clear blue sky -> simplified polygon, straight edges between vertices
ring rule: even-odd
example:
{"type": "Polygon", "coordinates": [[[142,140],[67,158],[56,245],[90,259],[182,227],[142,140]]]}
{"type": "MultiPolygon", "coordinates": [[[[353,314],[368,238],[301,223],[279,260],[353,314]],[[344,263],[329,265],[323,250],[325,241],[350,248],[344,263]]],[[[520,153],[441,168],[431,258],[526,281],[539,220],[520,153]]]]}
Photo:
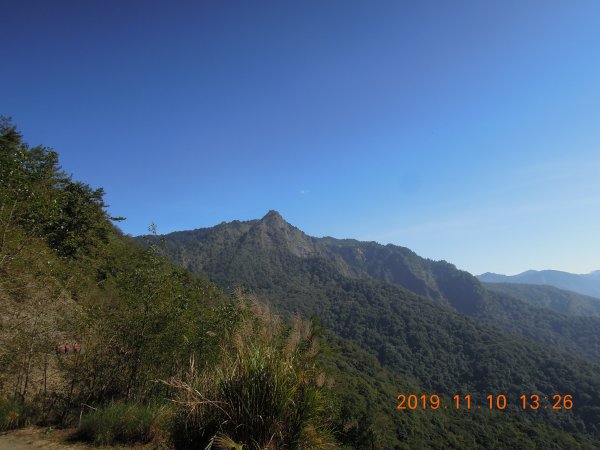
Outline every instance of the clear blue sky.
{"type": "Polygon", "coordinates": [[[0,114],[11,115],[30,144],[44,144],[59,151],[64,169],[76,178],[106,190],[111,214],[128,217],[122,230],[141,235],[153,221],[161,232],[210,226],[226,220],[259,218],[272,208],[307,233],[399,244],[433,259],[445,259],[473,273],[488,271],[512,274],[528,269],[556,269],[582,273],[600,268],[600,2],[596,1],[307,1],[2,1],[0,12],[1,63],[0,76],[0,114]]]}

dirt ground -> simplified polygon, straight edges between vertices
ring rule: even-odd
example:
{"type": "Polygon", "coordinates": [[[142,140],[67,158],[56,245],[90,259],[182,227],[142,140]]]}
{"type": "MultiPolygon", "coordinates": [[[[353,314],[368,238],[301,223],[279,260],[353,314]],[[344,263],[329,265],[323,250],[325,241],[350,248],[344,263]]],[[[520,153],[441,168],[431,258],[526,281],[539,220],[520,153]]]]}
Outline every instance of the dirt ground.
{"type": "MultiPolygon", "coordinates": [[[[0,433],[0,450],[22,450],[45,449],[70,450],[87,450],[98,449],[98,447],[81,443],[74,443],[69,441],[69,438],[72,434],[74,430],[49,429],[34,427],[29,427],[22,429],[0,433]]],[[[138,450],[143,449],[149,449],[154,447],[148,445],[144,446],[141,445],[133,447],[119,446],[112,446],[100,447],[104,449],[119,449],[134,448],[138,450]]]]}
{"type": "Polygon", "coordinates": [[[90,449],[90,447],[82,444],[76,444],[67,442],[68,437],[72,431],[66,430],[56,430],[31,427],[5,432],[0,434],[0,450],[20,450],[43,449],[59,449],[63,450],[72,449],[90,449]]]}

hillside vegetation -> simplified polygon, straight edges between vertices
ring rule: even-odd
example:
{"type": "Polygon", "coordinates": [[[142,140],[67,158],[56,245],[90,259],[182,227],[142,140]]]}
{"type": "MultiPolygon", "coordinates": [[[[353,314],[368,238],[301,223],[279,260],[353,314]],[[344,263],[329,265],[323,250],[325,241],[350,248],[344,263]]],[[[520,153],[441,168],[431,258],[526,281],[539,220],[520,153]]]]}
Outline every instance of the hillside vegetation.
{"type": "MultiPolygon", "coordinates": [[[[526,336],[536,343],[571,352],[600,364],[600,317],[573,317],[530,302],[509,292],[489,291],[473,276],[444,261],[434,261],[420,257],[407,248],[348,239],[312,238],[288,223],[274,210],[260,220],[222,224],[212,228],[172,233],[165,237],[168,252],[175,263],[197,273],[206,275],[222,286],[241,284],[265,293],[279,289],[278,297],[292,293],[299,288],[311,290],[309,286],[321,280],[303,277],[290,287],[291,279],[309,265],[324,268],[334,275],[354,280],[369,280],[395,285],[457,311],[491,327],[526,336]]],[[[295,302],[287,302],[291,309],[297,306],[295,302]]]]}
{"type": "Polygon", "coordinates": [[[474,277],[447,263],[422,259],[409,250],[400,247],[329,238],[311,238],[286,222],[273,210],[260,220],[222,224],[213,228],[174,233],[164,236],[166,248],[174,262],[209,277],[222,286],[244,286],[270,300],[276,309],[285,313],[319,317],[322,323],[343,337],[357,343],[393,373],[414,380],[428,392],[452,393],[456,392],[483,393],[511,392],[515,395],[525,392],[574,392],[579,407],[571,413],[558,415],[540,410],[531,416],[572,432],[584,431],[595,436],[600,418],[600,381],[598,364],[598,320],[594,318],[574,318],[532,306],[515,298],[488,292],[474,277]]]}
{"type": "Polygon", "coordinates": [[[226,295],[214,285],[166,262],[156,245],[144,249],[120,233],[106,213],[102,190],[73,180],[60,170],[57,153],[48,148],[27,146],[14,126],[4,118],[0,127],[0,271],[0,388],[4,396],[0,409],[0,428],[14,428],[28,423],[70,425],[81,424],[79,437],[100,443],[163,440],[166,446],[185,448],[215,445],[228,441],[247,448],[263,448],[269,445],[284,448],[322,448],[336,445],[336,402],[327,401],[329,389],[316,381],[319,371],[312,337],[304,335],[296,342],[298,334],[290,323],[269,318],[241,295],[226,295]],[[244,408],[247,417],[270,417],[253,435],[241,428],[243,417],[236,421],[209,420],[225,401],[233,408],[244,408]],[[283,406],[278,410],[262,396],[276,395],[273,401],[295,403],[299,409],[292,414],[283,406]],[[204,404],[206,412],[198,422],[191,413],[204,404]],[[188,399],[189,385],[204,397],[188,399]],[[178,432],[179,442],[169,438],[173,430],[186,429],[188,434],[178,432]],[[233,371],[237,378],[223,378],[216,375],[233,371]],[[274,392],[271,387],[280,380],[287,380],[274,392]],[[253,338],[261,333],[272,337],[257,341],[253,338]]]}
{"type": "Polygon", "coordinates": [[[578,316],[600,317],[600,299],[565,290],[560,289],[553,286],[528,284],[508,283],[490,283],[486,282],[482,284],[488,290],[504,294],[513,297],[537,307],[547,308],[563,314],[578,316]]]}

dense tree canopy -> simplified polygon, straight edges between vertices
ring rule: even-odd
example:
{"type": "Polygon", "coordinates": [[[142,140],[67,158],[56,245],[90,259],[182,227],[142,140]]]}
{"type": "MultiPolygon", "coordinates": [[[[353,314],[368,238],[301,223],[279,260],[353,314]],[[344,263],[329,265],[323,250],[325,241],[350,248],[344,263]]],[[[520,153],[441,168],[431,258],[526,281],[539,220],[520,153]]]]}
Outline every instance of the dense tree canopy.
{"type": "Polygon", "coordinates": [[[283,313],[320,317],[321,323],[345,338],[357,343],[391,372],[416,381],[425,391],[445,394],[468,393],[481,398],[488,394],[507,392],[516,397],[524,393],[572,392],[579,406],[569,413],[557,415],[552,411],[536,411],[532,416],[572,432],[585,429],[588,433],[597,434],[600,417],[599,323],[597,318],[566,316],[552,311],[534,307],[515,298],[488,292],[476,278],[444,261],[436,262],[420,258],[410,250],[399,247],[328,238],[311,238],[286,222],[274,211],[259,220],[222,224],[213,228],[174,233],[164,236],[167,251],[174,262],[209,277],[223,286],[242,285],[267,298],[283,313]]]}

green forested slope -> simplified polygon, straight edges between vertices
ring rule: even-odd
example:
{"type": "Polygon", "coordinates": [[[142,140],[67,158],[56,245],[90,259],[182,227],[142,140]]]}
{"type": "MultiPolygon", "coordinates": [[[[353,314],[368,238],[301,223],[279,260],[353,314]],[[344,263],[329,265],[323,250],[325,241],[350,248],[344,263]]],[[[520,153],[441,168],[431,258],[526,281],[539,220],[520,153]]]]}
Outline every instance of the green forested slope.
{"type": "MultiPolygon", "coordinates": [[[[353,272],[347,257],[341,262],[320,248],[322,241],[307,236],[287,224],[274,212],[259,221],[235,222],[231,231],[225,223],[213,229],[166,235],[166,245],[174,261],[205,274],[223,286],[242,285],[269,299],[280,311],[318,317],[322,323],[344,337],[358,343],[394,373],[416,380],[424,389],[441,393],[467,392],[478,393],[573,392],[578,400],[578,409],[572,413],[558,415],[543,411],[534,415],[571,431],[583,429],[591,433],[597,433],[600,382],[597,365],[550,346],[543,345],[545,329],[525,339],[520,332],[524,322],[513,325],[510,309],[506,318],[484,319],[496,315],[496,299],[489,297],[476,279],[446,263],[432,263],[407,252],[411,273],[407,275],[395,274],[396,281],[403,277],[421,285],[435,300],[418,295],[393,283],[387,283],[353,272]]],[[[519,313],[526,311],[518,300],[509,298],[510,304],[519,304],[519,313]]],[[[558,323],[569,323],[566,317],[557,314],[558,323]]],[[[359,245],[355,253],[365,253],[359,245]]],[[[563,337],[557,329],[554,336],[563,337]]]]}
{"type": "Polygon", "coordinates": [[[333,388],[337,394],[340,407],[340,418],[349,428],[347,434],[354,448],[439,449],[469,449],[492,448],[519,449],[523,448],[586,449],[597,448],[600,442],[577,433],[569,433],[529,415],[485,410],[454,410],[450,409],[402,411],[395,410],[397,393],[431,393],[429,389],[421,388],[415,380],[392,373],[381,366],[377,358],[367,353],[354,343],[325,331],[327,346],[322,355],[324,366],[336,381],[333,388]]]}
{"type": "Polygon", "coordinates": [[[56,152],[45,147],[28,147],[9,120],[0,120],[0,431],[31,423],[47,426],[79,426],[77,437],[102,444],[116,442],[128,445],[157,438],[157,444],[180,448],[204,448],[218,438],[246,448],[264,448],[270,441],[282,448],[336,448],[339,441],[354,442],[346,436],[331,389],[318,383],[319,366],[309,333],[299,331],[249,305],[242,296],[227,295],[212,284],[166,261],[155,247],[142,248],[113,226],[103,204],[103,193],[62,173],[56,152]],[[217,414],[227,408],[231,419],[224,424],[217,414]],[[190,392],[199,393],[201,400],[188,397],[190,392]],[[234,421],[231,415],[233,411],[243,411],[234,421]]]}
{"type": "Polygon", "coordinates": [[[205,274],[220,284],[226,286],[240,282],[256,288],[269,289],[287,278],[287,271],[282,269],[288,259],[321,261],[337,274],[354,279],[367,279],[381,281],[397,285],[475,318],[480,322],[513,333],[521,334],[536,342],[578,354],[600,364],[600,317],[570,317],[559,312],[535,306],[505,292],[490,292],[475,277],[447,262],[424,259],[408,249],[398,246],[329,238],[313,238],[287,223],[277,212],[272,211],[260,220],[222,224],[212,228],[172,233],[165,237],[168,253],[173,261],[195,272],[205,274]]]}
{"type": "Polygon", "coordinates": [[[486,289],[496,292],[505,294],[531,304],[533,306],[542,307],[553,310],[560,313],[577,316],[581,316],[600,317],[600,299],[573,292],[560,289],[552,286],[542,285],[510,283],[491,283],[485,282],[483,284],[486,289]]]}

